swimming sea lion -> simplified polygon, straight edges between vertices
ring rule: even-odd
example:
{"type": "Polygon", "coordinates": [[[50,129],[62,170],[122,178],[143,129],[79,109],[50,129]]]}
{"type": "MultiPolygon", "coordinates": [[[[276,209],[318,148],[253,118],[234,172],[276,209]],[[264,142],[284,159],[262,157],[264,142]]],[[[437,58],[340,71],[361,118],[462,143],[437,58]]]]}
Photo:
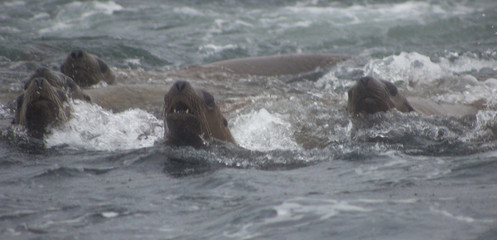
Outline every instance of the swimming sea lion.
{"type": "Polygon", "coordinates": [[[70,78],[58,72],[45,68],[39,68],[26,82],[23,93],[17,99],[17,107],[13,123],[22,125],[26,127],[30,135],[34,137],[41,138],[47,132],[48,127],[60,124],[65,122],[70,118],[70,114],[72,110],[70,106],[66,104],[69,98],[75,98],[90,101],[90,97],[83,93],[77,84],[70,78]]]}
{"type": "MultiPolygon", "coordinates": [[[[350,59],[350,56],[341,54],[284,54],[280,55],[253,57],[226,60],[211,63],[199,66],[194,66],[167,72],[162,74],[165,77],[171,77],[185,80],[194,78],[199,79],[210,79],[225,80],[234,77],[234,75],[253,76],[292,76],[291,80],[306,78],[318,78],[324,74],[331,67],[340,62],[350,59]]],[[[67,57],[65,61],[61,66],[61,72],[71,77],[82,87],[87,87],[96,84],[101,81],[106,81],[109,85],[115,83],[116,79],[115,75],[105,62],[94,55],[90,54],[83,50],[73,50],[67,57]]],[[[130,77],[138,77],[147,78],[146,74],[140,74],[146,76],[132,76],[138,73],[132,72],[127,72],[123,69],[124,73],[119,82],[124,83],[125,78],[130,77]]],[[[156,78],[158,74],[152,75],[151,78],[156,78]]]]}
{"type": "Polygon", "coordinates": [[[165,129],[164,138],[167,144],[176,145],[188,145],[196,147],[202,146],[204,142],[214,139],[234,143],[235,142],[228,127],[228,123],[221,113],[219,108],[216,104],[214,97],[208,92],[202,89],[193,88],[190,83],[183,81],[176,81],[166,94],[164,98],[164,123],[165,129]]]}
{"type": "Polygon", "coordinates": [[[351,58],[350,56],[337,54],[286,54],[282,55],[278,55],[257,57],[253,57],[225,60],[203,65],[205,67],[222,67],[227,71],[232,73],[253,75],[262,76],[294,75],[314,71],[319,68],[326,68],[335,65],[339,62],[342,62],[351,58]]]}
{"type": "Polygon", "coordinates": [[[408,112],[415,111],[424,115],[436,115],[462,117],[468,115],[473,115],[477,113],[478,109],[472,106],[466,105],[444,104],[436,103],[426,99],[416,98],[407,98],[400,94],[396,86],[390,82],[383,80],[378,80],[372,77],[367,76],[360,79],[348,92],[348,111],[354,114],[372,114],[378,112],[384,112],[392,109],[396,109],[401,112],[408,112]]]}
{"type": "MultiPolygon", "coordinates": [[[[121,70],[125,74],[118,74],[122,77],[144,79],[163,79],[172,78],[177,80],[207,79],[212,80],[232,80],[241,78],[245,78],[250,75],[255,76],[267,76],[294,75],[298,77],[301,74],[312,73],[316,71],[326,70],[330,67],[335,65],[339,62],[350,59],[350,56],[337,54],[290,54],[286,55],[282,55],[255,57],[228,60],[161,73],[155,72],[130,71],[125,69],[121,70]]],[[[89,88],[84,91],[91,97],[93,102],[105,108],[118,112],[133,108],[139,108],[156,113],[161,111],[163,95],[169,88],[159,83],[151,84],[128,84],[120,78],[120,84],[112,85],[102,88],[89,88]]],[[[68,65],[74,57],[72,55],[84,54],[76,51],[71,54],[63,65],[68,65]]],[[[96,72],[101,71],[94,65],[85,67],[88,69],[94,69],[90,72],[96,72]]]]}
{"type": "Polygon", "coordinates": [[[43,78],[47,80],[53,87],[57,88],[66,92],[70,98],[83,100],[86,101],[91,102],[90,98],[79,86],[73,79],[62,73],[54,71],[44,67],[40,67],[30,77],[26,83],[26,86],[33,78],[43,78]]]}
{"type": "Polygon", "coordinates": [[[115,75],[105,62],[96,56],[87,52],[83,50],[73,50],[67,57],[65,61],[60,68],[61,72],[74,79],[77,84],[82,87],[87,87],[99,83],[100,81],[104,81],[109,84],[115,84],[115,75]]]}

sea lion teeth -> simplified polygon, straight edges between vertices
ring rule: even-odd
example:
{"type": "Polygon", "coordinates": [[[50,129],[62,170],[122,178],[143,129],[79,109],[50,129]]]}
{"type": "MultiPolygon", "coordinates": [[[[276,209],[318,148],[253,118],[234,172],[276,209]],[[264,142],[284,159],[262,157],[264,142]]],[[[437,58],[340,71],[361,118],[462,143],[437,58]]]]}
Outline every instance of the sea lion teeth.
{"type": "Polygon", "coordinates": [[[206,140],[216,139],[228,142],[235,143],[230,131],[226,120],[221,113],[219,108],[215,103],[213,96],[205,90],[193,88],[188,82],[182,81],[178,81],[169,89],[164,98],[164,112],[181,113],[179,114],[170,114],[164,116],[164,125],[167,126],[164,136],[166,144],[177,145],[187,145],[196,147],[203,146],[206,140]]]}

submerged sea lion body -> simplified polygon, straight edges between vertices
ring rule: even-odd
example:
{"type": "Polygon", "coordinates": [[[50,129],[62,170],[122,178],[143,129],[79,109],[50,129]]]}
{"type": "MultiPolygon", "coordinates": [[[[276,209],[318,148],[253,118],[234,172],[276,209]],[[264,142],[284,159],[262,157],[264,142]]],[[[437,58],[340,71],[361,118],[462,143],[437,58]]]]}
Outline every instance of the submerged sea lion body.
{"type": "Polygon", "coordinates": [[[409,112],[414,111],[424,115],[435,115],[461,117],[468,115],[473,115],[477,113],[478,109],[472,106],[467,105],[441,104],[428,100],[414,97],[412,98],[407,98],[400,94],[396,86],[388,81],[378,80],[371,77],[362,77],[348,92],[348,111],[354,114],[372,114],[378,112],[383,112],[395,109],[401,112],[409,112]]]}
{"type": "MultiPolygon", "coordinates": [[[[345,55],[323,54],[298,54],[294,55],[282,55],[258,57],[235,59],[216,62],[200,66],[196,66],[169,72],[159,73],[149,76],[145,73],[134,73],[130,72],[129,75],[136,74],[132,77],[149,79],[150,78],[185,80],[190,81],[196,79],[207,79],[229,81],[233,79],[250,76],[267,76],[296,75],[303,74],[319,70],[324,70],[350,58],[351,57],[345,55]]],[[[162,99],[164,94],[168,89],[165,85],[157,84],[124,84],[111,85],[101,88],[95,88],[85,89],[85,91],[91,98],[93,102],[103,107],[117,112],[132,108],[139,108],[156,112],[162,105],[162,99]]],[[[98,72],[100,68],[88,66],[94,72],[98,72]]],[[[68,65],[67,62],[62,65],[68,65]]]]}
{"type": "Polygon", "coordinates": [[[208,92],[202,89],[195,89],[187,81],[177,81],[168,91],[164,98],[164,107],[163,114],[165,130],[164,137],[166,143],[173,145],[188,145],[196,147],[201,146],[207,141],[215,139],[227,142],[235,143],[228,126],[228,122],[221,113],[219,108],[216,104],[214,97],[208,92]]]}
{"type": "Polygon", "coordinates": [[[79,86],[83,87],[87,87],[98,83],[103,81],[109,84],[115,84],[115,76],[113,72],[106,63],[96,56],[87,52],[83,50],[73,50],[67,57],[65,61],[60,68],[61,72],[72,78],[79,86]]]}
{"type": "Polygon", "coordinates": [[[335,65],[339,62],[342,62],[351,58],[347,55],[327,54],[288,54],[286,55],[280,55],[234,59],[216,62],[205,65],[203,67],[219,67],[225,69],[225,71],[238,74],[244,74],[260,76],[295,75],[314,71],[321,68],[326,68],[335,65]]]}
{"type": "Polygon", "coordinates": [[[470,105],[454,104],[449,104],[437,103],[429,100],[416,97],[406,97],[410,105],[416,112],[426,115],[437,115],[446,116],[463,117],[469,115],[475,115],[479,110],[475,107],[470,105]]]}
{"type": "Polygon", "coordinates": [[[104,108],[117,112],[121,112],[133,108],[139,108],[144,110],[153,112],[157,116],[159,116],[163,105],[163,97],[168,89],[166,85],[158,84],[127,84],[123,85],[112,85],[101,88],[97,88],[85,89],[85,93],[92,99],[92,102],[104,108]]]}
{"type": "Polygon", "coordinates": [[[47,132],[49,127],[66,122],[69,118],[72,110],[67,103],[68,99],[72,97],[84,100],[89,101],[89,97],[83,93],[77,84],[70,78],[60,73],[52,71],[46,68],[39,68],[28,80],[25,85],[23,93],[17,98],[17,107],[13,123],[25,126],[28,130],[29,134],[34,137],[41,138],[47,132]]]}

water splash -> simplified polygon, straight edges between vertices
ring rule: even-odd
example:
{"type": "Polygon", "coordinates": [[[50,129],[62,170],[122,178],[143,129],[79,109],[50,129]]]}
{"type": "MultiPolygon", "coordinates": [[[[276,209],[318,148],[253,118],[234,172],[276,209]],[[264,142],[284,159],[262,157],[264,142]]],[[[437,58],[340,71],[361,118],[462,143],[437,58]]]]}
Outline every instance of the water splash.
{"type": "Polygon", "coordinates": [[[295,141],[291,137],[293,132],[291,124],[287,121],[283,115],[269,113],[265,108],[258,110],[254,110],[250,113],[238,116],[233,123],[232,132],[234,137],[240,146],[253,150],[267,151],[271,150],[282,149],[290,150],[295,149],[299,149],[299,147],[295,141]]]}
{"type": "Polygon", "coordinates": [[[137,149],[151,146],[163,137],[163,122],[152,115],[142,110],[134,109],[119,113],[115,113],[105,110],[98,106],[76,100],[73,105],[74,110],[70,121],[60,128],[56,128],[46,139],[47,147],[51,147],[61,145],[67,145],[77,148],[96,150],[104,150],[109,151],[125,149],[137,149]]]}

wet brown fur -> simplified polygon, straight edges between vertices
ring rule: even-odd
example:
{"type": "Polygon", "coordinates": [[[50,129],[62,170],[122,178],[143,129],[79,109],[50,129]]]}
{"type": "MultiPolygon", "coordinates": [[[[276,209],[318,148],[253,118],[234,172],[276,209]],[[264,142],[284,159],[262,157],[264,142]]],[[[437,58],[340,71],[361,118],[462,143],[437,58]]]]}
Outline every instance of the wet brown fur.
{"type": "Polygon", "coordinates": [[[60,68],[61,72],[72,78],[78,85],[82,87],[86,87],[94,85],[102,81],[106,82],[108,84],[114,84],[116,80],[115,76],[113,72],[106,63],[96,56],[87,52],[83,50],[75,50],[69,54],[60,68]]]}
{"type": "Polygon", "coordinates": [[[227,142],[235,143],[228,126],[227,120],[223,116],[212,95],[205,90],[193,88],[188,82],[182,81],[178,81],[169,89],[164,98],[164,113],[165,139],[167,144],[178,145],[184,145],[199,146],[203,145],[204,141],[215,139],[227,142]]]}
{"type": "Polygon", "coordinates": [[[61,73],[45,68],[38,68],[35,72],[26,82],[23,93],[17,99],[17,107],[15,117],[13,123],[25,126],[30,134],[35,137],[42,137],[47,131],[49,127],[64,123],[69,120],[72,108],[66,103],[70,97],[87,101],[91,101],[89,97],[85,94],[73,80],[61,73]]]}
{"type": "Polygon", "coordinates": [[[432,115],[449,116],[462,117],[468,115],[473,115],[477,113],[478,109],[475,107],[469,105],[457,104],[440,104],[426,99],[416,98],[407,98],[400,94],[396,86],[388,81],[375,79],[371,77],[362,77],[348,92],[348,103],[347,107],[349,112],[353,114],[372,114],[378,112],[383,112],[395,109],[401,112],[409,112],[414,111],[426,115],[432,115]]]}

